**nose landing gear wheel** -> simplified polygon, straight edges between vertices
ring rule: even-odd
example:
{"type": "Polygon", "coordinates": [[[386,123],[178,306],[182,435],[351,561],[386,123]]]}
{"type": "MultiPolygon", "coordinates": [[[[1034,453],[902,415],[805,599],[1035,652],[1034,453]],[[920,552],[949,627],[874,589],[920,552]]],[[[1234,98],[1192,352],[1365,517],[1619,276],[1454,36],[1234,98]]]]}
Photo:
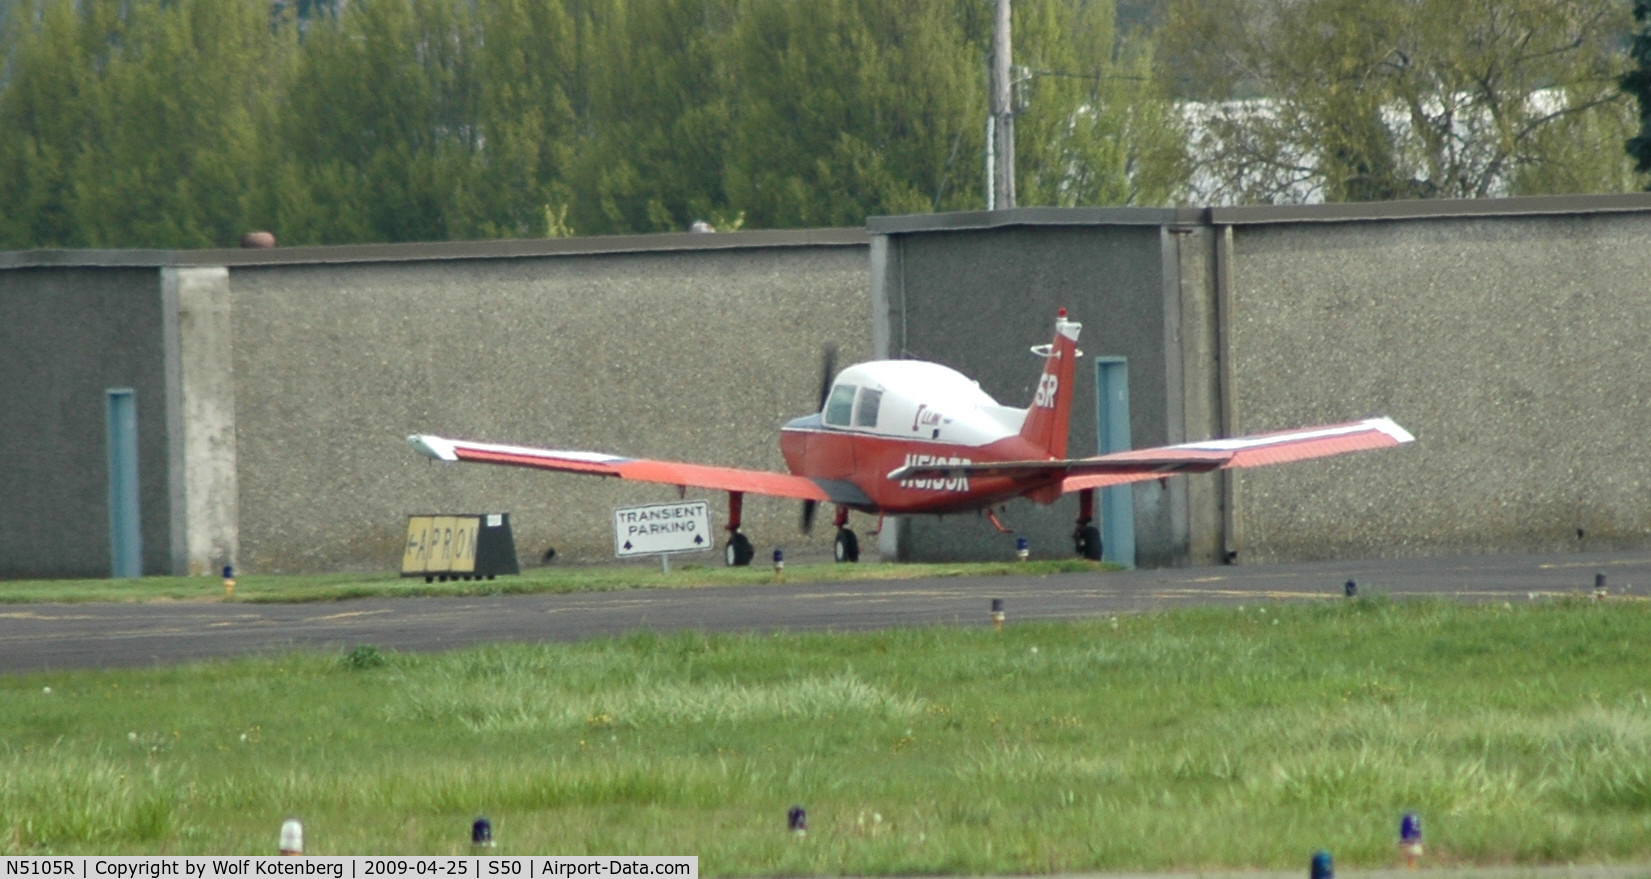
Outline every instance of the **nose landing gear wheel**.
{"type": "Polygon", "coordinates": [[[748,539],[742,534],[735,532],[725,546],[725,564],[730,567],[742,567],[750,564],[754,556],[754,551],[748,539]]]}
{"type": "Polygon", "coordinates": [[[840,563],[853,563],[859,560],[859,551],[857,537],[853,531],[846,528],[839,528],[834,541],[834,552],[835,560],[840,563]]]}

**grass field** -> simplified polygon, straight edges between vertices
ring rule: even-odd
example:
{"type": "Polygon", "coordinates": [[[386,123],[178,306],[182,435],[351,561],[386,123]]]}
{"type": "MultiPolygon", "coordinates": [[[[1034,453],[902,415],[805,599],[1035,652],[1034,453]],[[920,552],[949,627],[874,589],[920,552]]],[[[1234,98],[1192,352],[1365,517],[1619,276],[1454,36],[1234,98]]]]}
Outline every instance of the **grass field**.
{"type": "MultiPolygon", "coordinates": [[[[233,592],[226,592],[220,577],[149,577],[125,579],[12,580],[0,582],[0,603],[190,601],[292,602],[348,600],[354,598],[586,592],[639,588],[688,588],[772,584],[775,578],[771,566],[758,564],[742,569],[682,562],[666,573],[656,565],[554,566],[531,568],[521,574],[486,580],[424,582],[421,577],[404,578],[390,574],[258,575],[236,577],[233,592]]],[[[788,565],[784,576],[791,582],[815,582],[965,576],[1030,575],[1107,569],[1099,563],[1075,560],[988,563],[888,563],[788,565]]]]}
{"type": "Polygon", "coordinates": [[[465,853],[471,819],[489,816],[502,854],[698,854],[705,875],[970,874],[1233,867],[1302,868],[1313,849],[1329,848],[1342,870],[1395,865],[1399,815],[1419,811],[1428,837],[1425,864],[1643,861],[1651,858],[1651,608],[1640,602],[1571,601],[1474,606],[1364,599],[1344,603],[1193,610],[1074,623],[907,630],[858,635],[639,635],[580,644],[495,647],[432,655],[382,654],[365,644],[345,655],[303,655],[152,670],[0,677],[0,853],[272,853],[283,817],[302,817],[310,854],[465,853]],[[796,803],[809,810],[806,837],[785,831],[786,809],[796,803]]]}

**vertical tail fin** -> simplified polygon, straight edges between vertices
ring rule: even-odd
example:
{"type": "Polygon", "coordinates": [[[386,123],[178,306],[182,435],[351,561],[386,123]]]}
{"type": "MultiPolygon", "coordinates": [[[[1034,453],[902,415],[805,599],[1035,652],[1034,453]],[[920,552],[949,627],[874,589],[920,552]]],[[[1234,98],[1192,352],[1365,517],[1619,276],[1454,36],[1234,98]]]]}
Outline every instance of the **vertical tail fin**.
{"type": "Polygon", "coordinates": [[[1054,458],[1063,459],[1067,457],[1068,431],[1076,371],[1076,361],[1080,353],[1075,345],[1082,325],[1066,318],[1066,310],[1061,308],[1055,323],[1055,335],[1050,345],[1033,347],[1034,352],[1045,356],[1044,368],[1019,435],[1054,458]]]}

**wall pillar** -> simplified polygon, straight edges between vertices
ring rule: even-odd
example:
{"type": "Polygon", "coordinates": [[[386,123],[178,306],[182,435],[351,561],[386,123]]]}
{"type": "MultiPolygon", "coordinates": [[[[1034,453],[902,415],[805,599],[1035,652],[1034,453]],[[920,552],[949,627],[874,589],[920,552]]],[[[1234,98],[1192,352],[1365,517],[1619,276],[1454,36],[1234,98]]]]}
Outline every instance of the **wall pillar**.
{"type": "MultiPolygon", "coordinates": [[[[870,254],[873,358],[878,359],[895,359],[903,356],[906,329],[904,312],[905,294],[901,269],[902,257],[900,242],[894,235],[872,234],[870,246],[870,254]]],[[[882,519],[877,543],[879,560],[886,562],[905,561],[909,554],[905,516],[887,516],[882,519]]]]}
{"type": "Polygon", "coordinates": [[[171,532],[171,568],[174,575],[213,574],[223,566],[235,564],[239,551],[237,470],[231,300],[227,267],[166,267],[161,270],[163,305],[171,532]]]}
{"type": "MultiPolygon", "coordinates": [[[[1228,435],[1223,406],[1225,353],[1223,323],[1224,252],[1228,246],[1224,231],[1205,224],[1164,226],[1166,261],[1166,328],[1165,352],[1170,366],[1169,443],[1196,441],[1228,435]]],[[[1209,476],[1171,480],[1176,514],[1175,536],[1186,554],[1177,564],[1209,565],[1222,564],[1227,558],[1227,474],[1223,472],[1209,476]]]]}

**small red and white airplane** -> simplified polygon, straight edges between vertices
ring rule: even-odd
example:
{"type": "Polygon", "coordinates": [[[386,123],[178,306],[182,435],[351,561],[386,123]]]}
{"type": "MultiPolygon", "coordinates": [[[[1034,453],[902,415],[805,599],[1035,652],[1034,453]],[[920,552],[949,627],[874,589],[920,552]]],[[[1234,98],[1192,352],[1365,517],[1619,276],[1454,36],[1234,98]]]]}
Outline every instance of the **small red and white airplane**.
{"type": "Polygon", "coordinates": [[[789,421],[781,430],[780,443],[790,473],[775,472],[468,441],[425,435],[407,437],[414,450],[439,461],[467,461],[588,474],[728,492],[730,506],[725,559],[729,565],[749,565],[754,551],[740,529],[743,496],[747,493],[803,500],[803,530],[809,527],[815,503],[835,504],[835,555],[838,561],[858,560],[858,538],[846,525],[850,510],[886,515],[937,514],[982,510],[1005,532],[992,507],[1021,496],[1047,505],[1067,493],[1078,493],[1079,511],[1074,537],[1077,554],[1099,560],[1102,542],[1093,521],[1095,488],[1192,473],[1275,464],[1406,444],[1414,437],[1387,417],[1227,439],[1209,440],[1081,458],[1067,458],[1068,430],[1081,325],[1060,310],[1051,343],[1031,349],[1044,358],[1043,373],[1027,409],[1001,406],[969,378],[943,365],[920,361],[872,361],[848,367],[832,378],[829,364],[823,377],[820,412],[789,421]]]}

